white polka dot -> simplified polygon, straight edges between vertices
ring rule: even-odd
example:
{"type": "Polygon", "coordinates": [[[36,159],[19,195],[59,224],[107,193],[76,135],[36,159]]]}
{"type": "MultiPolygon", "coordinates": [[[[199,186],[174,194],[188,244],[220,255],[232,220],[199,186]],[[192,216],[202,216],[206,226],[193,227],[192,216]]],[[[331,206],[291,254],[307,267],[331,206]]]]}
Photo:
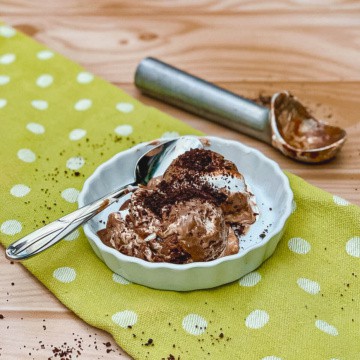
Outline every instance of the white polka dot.
{"type": "Polygon", "coordinates": [[[358,236],[356,236],[347,241],[346,246],[346,252],[351,256],[360,258],[360,237],[358,236]]]}
{"type": "Polygon", "coordinates": [[[6,25],[2,25],[1,27],[0,25],[0,36],[7,38],[13,37],[16,33],[16,31],[15,29],[11,27],[6,25]]]}
{"type": "Polygon", "coordinates": [[[92,104],[92,101],[89,99],[80,99],[74,106],[75,110],[80,111],[84,111],[90,108],[92,104]]]}
{"type": "Polygon", "coordinates": [[[208,325],[206,320],[202,317],[200,315],[194,314],[189,314],[183,318],[182,325],[183,329],[187,332],[192,335],[200,335],[204,333],[205,332],[208,325]]]}
{"type": "Polygon", "coordinates": [[[293,238],[291,238],[288,243],[288,246],[291,251],[298,254],[306,254],[310,251],[311,247],[311,245],[305,240],[301,238],[297,237],[293,238]]]}
{"type": "Polygon", "coordinates": [[[73,157],[69,159],[68,159],[66,164],[67,168],[71,169],[72,170],[77,170],[81,168],[85,163],[85,161],[82,157],[78,156],[79,157],[73,157]]]}
{"type": "Polygon", "coordinates": [[[348,201],[338,196],[334,195],[333,197],[333,201],[336,202],[334,203],[340,206],[346,206],[350,204],[348,201]]]}
{"type": "Polygon", "coordinates": [[[6,65],[10,64],[14,62],[16,58],[15,54],[8,53],[10,54],[5,54],[1,56],[0,57],[0,64],[6,65]]]}
{"type": "Polygon", "coordinates": [[[28,163],[33,162],[36,160],[36,156],[35,153],[28,149],[20,149],[17,153],[18,158],[23,161],[28,163]]]}
{"type": "Polygon", "coordinates": [[[7,85],[5,84],[9,83],[10,79],[10,77],[6,75],[0,75],[0,86],[3,85],[7,85]]]}
{"type": "Polygon", "coordinates": [[[63,239],[67,241],[72,241],[76,239],[80,236],[80,233],[78,229],[75,230],[63,239]]]}
{"type": "Polygon", "coordinates": [[[12,187],[10,191],[11,195],[15,196],[16,197],[23,197],[27,195],[31,190],[30,187],[27,186],[22,184],[17,184],[12,187]]]}
{"type": "Polygon", "coordinates": [[[295,200],[293,200],[291,206],[291,212],[294,213],[295,212],[297,208],[297,204],[296,204],[295,200]]]}
{"type": "Polygon", "coordinates": [[[74,188],[68,188],[64,190],[63,190],[61,194],[62,198],[68,202],[73,203],[75,203],[77,200],[79,194],[79,190],[78,190],[74,188]]]}
{"type": "Polygon", "coordinates": [[[51,75],[47,74],[42,74],[44,75],[39,76],[36,81],[37,86],[44,88],[48,87],[49,86],[53,83],[53,77],[51,75]]]}
{"type": "Polygon", "coordinates": [[[75,129],[71,131],[69,135],[69,139],[73,141],[79,140],[84,137],[87,133],[86,130],[82,129],[75,129]]]}
{"type": "Polygon", "coordinates": [[[6,106],[7,104],[7,100],[5,99],[0,99],[0,108],[2,108],[6,106]]]}
{"type": "Polygon", "coordinates": [[[115,130],[114,130],[116,134],[122,136],[126,136],[130,135],[133,131],[133,129],[131,125],[121,125],[117,127],[116,126],[115,130]]]}
{"type": "Polygon", "coordinates": [[[325,321],[321,320],[316,320],[315,325],[318,329],[328,334],[333,336],[337,336],[338,334],[338,333],[337,329],[333,326],[329,324],[325,321]]]}
{"type": "Polygon", "coordinates": [[[112,317],[112,321],[123,328],[127,328],[128,326],[132,326],[136,324],[138,318],[137,314],[134,311],[126,310],[114,314],[112,317]]]}
{"type": "Polygon", "coordinates": [[[246,319],[245,324],[248,328],[255,329],[257,329],[261,328],[267,324],[269,320],[269,316],[267,312],[262,310],[254,310],[248,315],[246,319]]]}
{"type": "Polygon", "coordinates": [[[75,280],[76,276],[76,272],[73,268],[69,267],[59,267],[61,268],[57,268],[53,273],[53,277],[60,281],[61,282],[65,283],[69,283],[75,280]]]}
{"type": "Polygon", "coordinates": [[[113,273],[112,277],[113,281],[120,284],[125,285],[131,284],[131,282],[130,282],[126,279],[119,275],[115,273],[113,273]]]}
{"type": "Polygon", "coordinates": [[[256,272],[252,272],[246,275],[239,280],[239,285],[246,287],[250,287],[254,286],[259,283],[262,277],[261,277],[260,273],[256,272]]]}
{"type": "Polygon", "coordinates": [[[77,76],[77,82],[81,83],[82,84],[86,84],[91,82],[92,80],[93,82],[94,77],[91,73],[85,72],[80,72],[77,76]]]}
{"type": "Polygon", "coordinates": [[[48,50],[42,50],[37,53],[37,58],[40,60],[47,60],[53,57],[54,55],[54,53],[52,51],[48,50]]]}
{"type": "Polygon", "coordinates": [[[20,222],[16,220],[8,220],[4,222],[3,222],[0,229],[2,233],[6,234],[7,235],[14,235],[22,231],[22,226],[20,222]]]}
{"type": "Polygon", "coordinates": [[[121,112],[125,113],[129,113],[133,111],[134,107],[134,105],[130,103],[121,102],[116,105],[116,109],[121,112]]]}
{"type": "Polygon", "coordinates": [[[261,359],[262,360],[282,360],[282,359],[276,356],[267,356],[261,359]]]}
{"type": "Polygon", "coordinates": [[[27,129],[31,132],[35,134],[43,134],[45,131],[45,129],[43,125],[36,123],[28,123],[26,126],[27,129]]]}
{"type": "Polygon", "coordinates": [[[308,293],[314,295],[319,293],[320,291],[320,286],[317,282],[304,278],[299,278],[297,281],[298,286],[303,290],[308,293]]]}
{"type": "Polygon", "coordinates": [[[177,132],[173,131],[168,131],[170,132],[166,132],[162,134],[161,138],[165,138],[165,139],[169,138],[169,139],[178,137],[181,135],[177,132]]]}
{"type": "Polygon", "coordinates": [[[48,104],[47,101],[41,100],[33,100],[31,103],[31,105],[36,109],[41,110],[45,110],[48,108],[48,104]]]}

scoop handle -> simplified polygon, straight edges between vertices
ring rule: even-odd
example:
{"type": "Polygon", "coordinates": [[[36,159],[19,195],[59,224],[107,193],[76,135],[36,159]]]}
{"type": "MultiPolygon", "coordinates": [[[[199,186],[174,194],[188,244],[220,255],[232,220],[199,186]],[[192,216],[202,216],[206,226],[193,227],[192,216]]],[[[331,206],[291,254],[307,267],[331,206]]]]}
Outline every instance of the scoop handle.
{"type": "Polygon", "coordinates": [[[147,57],[141,61],[136,70],[135,77],[135,85],[145,94],[181,108],[238,131],[268,143],[271,143],[271,136],[270,113],[268,109],[215,85],[151,57],[147,57]]]}

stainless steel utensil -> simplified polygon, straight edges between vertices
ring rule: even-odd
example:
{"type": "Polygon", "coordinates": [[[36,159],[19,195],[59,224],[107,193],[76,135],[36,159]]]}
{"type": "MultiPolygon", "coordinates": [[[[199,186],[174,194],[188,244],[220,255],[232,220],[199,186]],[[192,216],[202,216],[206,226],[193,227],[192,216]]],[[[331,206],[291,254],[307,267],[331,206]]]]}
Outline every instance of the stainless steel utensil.
{"type": "Polygon", "coordinates": [[[270,144],[287,156],[300,161],[314,163],[325,161],[335,156],[345,142],[346,134],[344,130],[313,118],[297,99],[285,91],[273,95],[271,103],[271,110],[259,105],[206,81],[191,75],[156,59],[149,57],[141,61],[137,68],[135,75],[135,84],[143,93],[204,117],[270,144]]]}
{"type": "Polygon", "coordinates": [[[143,150],[147,150],[138,160],[134,169],[133,180],[132,182],[121,187],[101,198],[59,219],[54,221],[39,229],[29,234],[13,243],[6,249],[6,257],[11,260],[16,261],[23,260],[35,255],[47,249],[57,243],[84,223],[116,201],[124,195],[137,189],[139,184],[146,185],[152,177],[162,174],[170,164],[172,160],[182,153],[192,148],[203,147],[199,139],[192,137],[158,141],[148,145],[143,150]]]}

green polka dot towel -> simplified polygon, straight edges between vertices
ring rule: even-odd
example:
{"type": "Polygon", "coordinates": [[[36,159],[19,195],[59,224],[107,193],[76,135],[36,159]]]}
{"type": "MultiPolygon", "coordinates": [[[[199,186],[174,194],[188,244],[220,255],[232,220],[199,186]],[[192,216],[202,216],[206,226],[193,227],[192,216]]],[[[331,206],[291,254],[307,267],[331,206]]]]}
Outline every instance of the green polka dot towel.
{"type": "MultiPolygon", "coordinates": [[[[112,272],[95,256],[81,230],[75,231],[55,247],[23,264],[70,309],[86,322],[111,333],[122,348],[136,359],[222,359],[285,360],[299,359],[346,360],[360,359],[360,210],[343,199],[320,190],[289,174],[295,199],[288,227],[274,255],[259,268],[236,282],[215,289],[183,293],[152,290],[132,283],[112,272]]],[[[0,216],[0,241],[5,246],[34,229],[75,209],[77,197],[84,181],[98,165],[115,154],[139,142],[174,134],[198,134],[195,130],[155,109],[146,107],[119,89],[94,76],[75,64],[5,25],[0,25],[0,155],[2,168],[0,186],[2,209],[0,216]]]]}

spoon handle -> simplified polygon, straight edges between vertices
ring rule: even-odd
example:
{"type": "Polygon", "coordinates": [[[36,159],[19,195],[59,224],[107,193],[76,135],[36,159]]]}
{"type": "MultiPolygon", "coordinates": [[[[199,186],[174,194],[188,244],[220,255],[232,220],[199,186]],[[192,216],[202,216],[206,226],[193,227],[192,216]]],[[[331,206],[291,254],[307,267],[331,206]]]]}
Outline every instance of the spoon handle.
{"type": "Polygon", "coordinates": [[[235,94],[206,81],[173,67],[154,58],[149,57],[142,60],[137,68],[135,76],[135,84],[143,93],[161,100],[211,120],[268,143],[271,143],[271,131],[269,110],[235,94]]]}
{"type": "Polygon", "coordinates": [[[49,248],[61,240],[87,221],[113,203],[119,198],[127,193],[134,191],[137,187],[132,184],[126,185],[107,195],[59,219],[54,221],[39,229],[31,233],[11,244],[6,250],[6,257],[11,260],[16,261],[24,260],[37,254],[49,248]]]}

